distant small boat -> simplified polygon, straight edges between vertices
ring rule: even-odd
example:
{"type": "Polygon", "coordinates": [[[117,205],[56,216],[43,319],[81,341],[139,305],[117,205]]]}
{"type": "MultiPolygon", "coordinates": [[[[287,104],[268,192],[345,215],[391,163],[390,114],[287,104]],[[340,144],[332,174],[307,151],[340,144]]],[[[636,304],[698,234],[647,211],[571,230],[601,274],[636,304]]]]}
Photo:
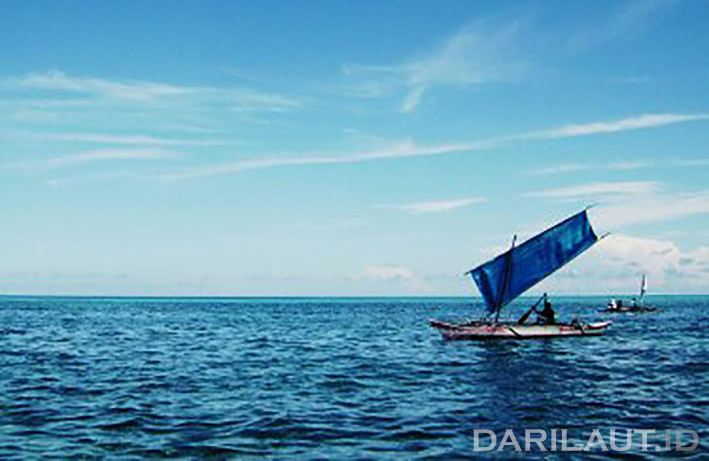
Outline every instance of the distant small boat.
{"type": "Polygon", "coordinates": [[[600,310],[599,312],[608,313],[636,313],[653,312],[658,310],[658,308],[654,306],[647,306],[644,302],[644,298],[647,291],[647,281],[644,273],[642,276],[640,287],[640,293],[638,299],[632,298],[631,303],[624,303],[623,300],[619,300],[611,299],[605,309],[600,310]]]}
{"type": "Polygon", "coordinates": [[[554,320],[554,314],[545,294],[518,322],[499,322],[499,316],[501,309],[537,283],[543,280],[595,244],[599,239],[595,234],[588,219],[587,210],[583,211],[561,222],[515,247],[516,235],[513,239],[511,248],[506,252],[466,273],[471,275],[482,295],[491,318],[460,324],[431,320],[430,325],[438,330],[445,339],[457,340],[502,339],[533,339],[580,336],[603,336],[611,322],[603,322],[586,324],[576,321],[566,324],[557,324],[554,320]],[[544,300],[544,311],[538,313],[544,321],[540,324],[523,324],[537,307],[544,300]]]}

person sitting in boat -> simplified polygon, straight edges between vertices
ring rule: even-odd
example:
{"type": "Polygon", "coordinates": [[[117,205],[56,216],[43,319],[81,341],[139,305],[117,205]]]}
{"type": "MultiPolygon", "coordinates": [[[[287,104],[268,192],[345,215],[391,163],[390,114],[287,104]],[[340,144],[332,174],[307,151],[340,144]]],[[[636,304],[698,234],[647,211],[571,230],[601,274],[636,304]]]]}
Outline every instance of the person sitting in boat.
{"type": "Polygon", "coordinates": [[[545,296],[544,303],[544,307],[542,311],[538,313],[539,317],[537,323],[548,325],[555,325],[555,313],[551,306],[551,304],[545,296]]]}
{"type": "Polygon", "coordinates": [[[607,310],[616,310],[617,308],[616,300],[615,299],[611,299],[607,307],[607,310]]]}
{"type": "Polygon", "coordinates": [[[631,302],[631,306],[633,309],[637,308],[637,303],[636,298],[632,298],[631,302]]]}

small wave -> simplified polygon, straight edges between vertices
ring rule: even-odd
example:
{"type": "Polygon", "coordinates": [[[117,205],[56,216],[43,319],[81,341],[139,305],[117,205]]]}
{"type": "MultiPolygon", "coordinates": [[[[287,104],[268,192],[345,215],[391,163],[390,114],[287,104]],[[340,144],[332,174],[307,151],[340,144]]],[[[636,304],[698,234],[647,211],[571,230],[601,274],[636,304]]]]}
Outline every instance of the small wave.
{"type": "Polygon", "coordinates": [[[457,435],[455,432],[447,431],[426,430],[414,429],[405,429],[407,430],[396,431],[382,435],[379,439],[387,441],[394,441],[399,442],[417,440],[440,439],[446,439],[453,438],[457,435]]]}
{"type": "Polygon", "coordinates": [[[133,431],[141,429],[144,425],[144,420],[138,417],[135,417],[115,422],[110,423],[98,424],[92,427],[104,431],[116,431],[118,432],[133,431]]]}

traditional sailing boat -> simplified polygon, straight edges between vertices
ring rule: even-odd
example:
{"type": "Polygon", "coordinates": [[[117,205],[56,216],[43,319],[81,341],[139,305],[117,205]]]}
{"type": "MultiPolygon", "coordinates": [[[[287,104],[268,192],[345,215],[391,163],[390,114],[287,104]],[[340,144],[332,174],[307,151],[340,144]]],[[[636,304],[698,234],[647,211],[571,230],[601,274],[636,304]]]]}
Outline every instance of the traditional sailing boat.
{"type": "Polygon", "coordinates": [[[641,280],[639,297],[637,301],[634,297],[630,303],[625,303],[621,300],[612,299],[605,308],[599,312],[610,313],[628,313],[651,312],[656,311],[658,307],[649,306],[645,306],[644,299],[647,289],[647,283],[645,274],[643,274],[641,280]]]}
{"type": "MultiPolygon", "coordinates": [[[[486,319],[460,324],[453,324],[434,320],[430,321],[431,326],[438,329],[446,339],[522,339],[576,336],[597,336],[604,335],[607,327],[612,322],[601,322],[586,325],[576,321],[568,324],[558,324],[552,321],[544,324],[525,325],[524,322],[541,300],[516,323],[499,321],[499,314],[503,307],[585,251],[599,240],[589,222],[586,209],[561,222],[515,247],[516,235],[513,241],[510,250],[466,273],[472,276],[485,302],[489,313],[494,319],[486,319]]],[[[546,304],[546,293],[543,298],[546,304]]]]}

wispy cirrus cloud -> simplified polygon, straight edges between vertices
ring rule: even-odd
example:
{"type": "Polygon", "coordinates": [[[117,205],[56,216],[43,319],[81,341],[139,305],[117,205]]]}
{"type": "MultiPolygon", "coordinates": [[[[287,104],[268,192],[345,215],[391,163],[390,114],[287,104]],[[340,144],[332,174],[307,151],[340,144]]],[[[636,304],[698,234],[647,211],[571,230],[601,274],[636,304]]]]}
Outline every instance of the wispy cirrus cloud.
{"type": "Polygon", "coordinates": [[[147,135],[129,135],[115,134],[93,133],[40,133],[31,135],[42,139],[96,144],[129,145],[152,146],[218,146],[226,144],[225,141],[206,139],[202,140],[196,139],[174,139],[164,138],[147,135]]]}
{"type": "Polygon", "coordinates": [[[415,111],[427,93],[437,88],[449,87],[463,89],[499,82],[517,81],[532,75],[531,71],[547,67],[560,56],[576,55],[610,42],[629,39],[638,35],[657,19],[673,4],[675,0],[637,0],[628,2],[610,10],[606,16],[599,20],[589,20],[569,26],[554,23],[528,26],[543,17],[520,16],[507,22],[476,20],[465,25],[433,47],[430,51],[421,53],[416,57],[402,60],[393,64],[375,65],[349,64],[342,67],[343,74],[351,83],[345,87],[350,96],[369,98],[401,97],[400,111],[406,113],[415,111]]]}
{"type": "Polygon", "coordinates": [[[560,188],[549,189],[527,193],[525,196],[532,197],[538,197],[560,199],[587,198],[596,198],[611,195],[624,195],[647,194],[656,192],[660,189],[660,184],[656,182],[646,181],[636,181],[632,182],[600,182],[573,186],[560,188]]]}
{"type": "Polygon", "coordinates": [[[602,21],[594,22],[589,21],[581,25],[576,24],[570,25],[573,29],[565,33],[566,40],[562,45],[571,52],[582,52],[610,42],[616,42],[635,38],[666,15],[667,11],[678,1],[674,0],[633,0],[625,2],[618,2],[615,9],[602,21]]]}
{"type": "Polygon", "coordinates": [[[555,128],[529,133],[525,135],[526,137],[550,139],[592,135],[597,134],[607,134],[639,129],[656,127],[684,122],[697,121],[705,120],[709,119],[709,114],[683,114],[664,113],[660,114],[644,114],[640,116],[611,121],[605,121],[582,124],[577,124],[565,125],[555,128]]]}
{"type": "Polygon", "coordinates": [[[632,181],[630,182],[600,182],[536,191],[524,194],[527,197],[543,198],[555,200],[583,200],[588,203],[598,201],[601,205],[592,209],[593,221],[606,231],[633,225],[671,221],[695,215],[709,213],[709,191],[705,190],[678,193],[667,191],[662,183],[651,181],[632,181]]]}
{"type": "Polygon", "coordinates": [[[484,149],[494,144],[494,142],[462,143],[427,145],[421,145],[408,141],[403,141],[370,151],[337,155],[323,155],[313,154],[251,159],[190,167],[177,171],[160,175],[158,179],[170,181],[224,175],[236,174],[251,170],[312,165],[359,163],[378,160],[430,156],[484,149]]]}
{"type": "MultiPolygon", "coordinates": [[[[0,163],[0,169],[23,171],[41,171],[82,164],[101,163],[112,161],[130,161],[165,160],[181,156],[182,153],[155,147],[126,147],[124,148],[113,148],[97,149],[51,156],[35,159],[0,163]]],[[[53,178],[49,181],[51,185],[64,184],[77,181],[77,179],[53,178]]],[[[118,174],[105,172],[98,176],[107,177],[138,177],[124,172],[118,174]]]]}
{"type": "Polygon", "coordinates": [[[651,167],[657,164],[646,160],[631,160],[602,164],[580,163],[562,164],[532,169],[525,173],[532,176],[542,176],[553,175],[593,170],[616,171],[628,171],[651,167]]]}
{"type": "Polygon", "coordinates": [[[574,172],[595,170],[610,171],[629,171],[657,167],[657,168],[678,167],[709,166],[709,158],[684,158],[686,159],[646,160],[631,160],[607,163],[603,164],[595,163],[574,163],[553,165],[534,169],[527,171],[526,174],[533,176],[539,176],[554,175],[574,172]]]}
{"type": "Polygon", "coordinates": [[[437,86],[469,86],[510,79],[519,74],[524,66],[521,57],[515,55],[516,41],[521,27],[519,21],[496,30],[489,30],[479,25],[475,26],[470,25],[463,28],[443,43],[439,48],[429,55],[402,65],[398,70],[404,74],[409,91],[401,105],[402,112],[411,112],[418,106],[424,94],[429,88],[437,86]]]}
{"type": "Polygon", "coordinates": [[[56,156],[48,158],[43,164],[47,166],[54,167],[76,164],[106,161],[127,160],[148,160],[163,159],[177,155],[176,153],[160,149],[148,148],[133,148],[129,149],[110,149],[94,150],[86,152],[56,156]]]}
{"type": "Polygon", "coordinates": [[[426,145],[416,143],[410,140],[391,143],[380,148],[358,153],[330,154],[312,154],[294,153],[290,155],[238,160],[231,162],[192,166],[159,175],[158,179],[170,181],[241,173],[247,171],[264,169],[312,165],[337,164],[352,164],[380,160],[443,155],[447,154],[489,150],[516,143],[556,138],[612,134],[620,131],[638,129],[637,120],[663,120],[663,122],[648,123],[644,128],[654,128],[666,125],[706,119],[708,117],[689,114],[648,114],[640,116],[607,122],[597,122],[585,125],[566,125],[562,127],[484,139],[426,145]],[[584,127],[606,126],[607,124],[616,128],[608,130],[593,128],[584,129],[584,127]],[[550,137],[548,133],[556,133],[550,137]],[[567,127],[577,127],[572,130],[567,127]]]}
{"type": "Polygon", "coordinates": [[[43,73],[31,73],[21,77],[17,77],[4,80],[3,84],[31,90],[47,90],[59,92],[81,93],[108,96],[122,99],[147,100],[184,95],[190,93],[187,89],[174,85],[160,83],[140,81],[120,81],[97,78],[72,76],[57,70],[43,73]]]}
{"type": "MultiPolygon", "coordinates": [[[[338,153],[294,153],[286,155],[271,156],[189,166],[156,175],[156,179],[171,181],[242,173],[246,171],[299,166],[333,164],[350,164],[381,160],[431,156],[488,150],[516,143],[570,137],[612,134],[627,130],[658,128],[667,125],[706,120],[708,115],[700,114],[645,114],[629,118],[585,124],[565,125],[554,128],[483,139],[433,144],[420,144],[409,140],[394,142],[367,151],[338,153]]],[[[224,144],[224,141],[212,139],[183,139],[165,138],[148,135],[111,134],[87,132],[83,133],[42,133],[34,135],[58,140],[110,145],[140,146],[146,148],[155,148],[189,146],[210,147],[224,144]]],[[[587,167],[581,164],[571,164],[538,173],[545,174],[567,171],[576,171],[587,167]]],[[[611,164],[609,168],[621,169],[640,167],[627,162],[623,164],[611,164]]],[[[126,159],[139,157],[133,150],[124,150],[126,159]]],[[[95,158],[79,153],[76,158],[95,158]]],[[[157,155],[156,151],[142,150],[157,155]]]]}
{"type": "Polygon", "coordinates": [[[567,164],[563,164],[555,165],[539,168],[532,169],[527,171],[526,174],[536,176],[540,176],[561,174],[570,173],[592,169],[597,167],[591,164],[573,163],[569,163],[567,164]]]}
{"type": "Polygon", "coordinates": [[[358,83],[349,87],[353,95],[368,97],[377,97],[390,94],[400,89],[404,90],[404,96],[399,109],[405,113],[414,111],[421,101],[424,95],[429,89],[448,86],[463,87],[513,79],[517,77],[526,67],[525,61],[517,50],[517,38],[522,24],[518,21],[499,28],[492,28],[481,23],[466,25],[429,52],[416,59],[412,59],[395,65],[387,66],[348,65],[343,67],[343,74],[352,79],[359,79],[358,83]]]}
{"type": "Polygon", "coordinates": [[[614,162],[606,164],[606,168],[612,170],[617,170],[624,171],[635,170],[649,167],[653,165],[653,162],[646,160],[632,160],[630,161],[622,161],[614,162]]]}
{"type": "MultiPolygon", "coordinates": [[[[292,110],[301,106],[301,102],[296,99],[278,94],[262,92],[244,88],[224,87],[190,86],[177,85],[166,83],[136,80],[122,80],[70,75],[60,71],[55,70],[42,73],[31,73],[21,77],[8,77],[0,79],[0,89],[9,90],[23,90],[29,93],[38,92],[74,96],[73,101],[77,101],[76,96],[123,101],[129,103],[144,104],[149,103],[174,104],[213,105],[237,111],[275,111],[279,112],[292,110]]],[[[56,106],[60,106],[60,100],[54,99],[56,106]]]]}
{"type": "Polygon", "coordinates": [[[415,202],[397,205],[380,205],[381,208],[385,208],[403,211],[415,215],[420,214],[435,213],[449,211],[477,204],[484,203],[487,199],[480,197],[470,197],[466,198],[462,198],[445,200],[432,200],[415,202]]]}

